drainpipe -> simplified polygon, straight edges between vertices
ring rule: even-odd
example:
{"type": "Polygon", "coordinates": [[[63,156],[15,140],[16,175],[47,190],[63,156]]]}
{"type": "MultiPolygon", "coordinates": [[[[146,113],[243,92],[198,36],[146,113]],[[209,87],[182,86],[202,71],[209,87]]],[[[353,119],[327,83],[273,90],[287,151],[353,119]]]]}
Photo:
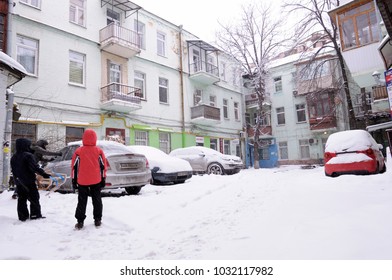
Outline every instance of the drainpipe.
{"type": "MultiPolygon", "coordinates": [[[[6,115],[4,135],[4,139],[3,143],[5,143],[8,145],[0,152],[4,152],[3,159],[2,182],[2,187],[7,186],[10,174],[10,161],[11,147],[12,125],[13,106],[14,100],[14,93],[11,89],[7,89],[7,93],[8,99],[6,109],[6,115]]],[[[7,38],[6,53],[12,58],[12,20],[13,8],[14,4],[12,0],[8,0],[7,25],[7,38]]],[[[5,93],[0,93],[1,94],[5,93]]]]}
{"type": "Polygon", "coordinates": [[[180,76],[180,84],[181,104],[181,123],[182,141],[182,147],[185,147],[185,117],[184,98],[184,88],[183,69],[183,58],[182,41],[182,37],[183,27],[181,24],[179,27],[179,47],[180,57],[179,55],[180,61],[180,66],[179,70],[180,76]]]}

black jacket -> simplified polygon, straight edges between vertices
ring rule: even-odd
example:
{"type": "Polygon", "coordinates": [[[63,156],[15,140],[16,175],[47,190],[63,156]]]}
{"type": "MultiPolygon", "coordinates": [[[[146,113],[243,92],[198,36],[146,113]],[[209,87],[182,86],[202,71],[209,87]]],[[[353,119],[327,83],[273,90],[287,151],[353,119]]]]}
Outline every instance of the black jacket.
{"type": "Polygon", "coordinates": [[[49,178],[49,174],[46,173],[43,169],[39,167],[30,148],[31,144],[30,140],[23,138],[19,138],[16,141],[15,149],[16,147],[16,153],[12,156],[11,161],[11,167],[14,179],[18,179],[15,181],[18,185],[18,180],[22,183],[26,185],[35,185],[36,177],[36,172],[46,178],[49,178]]]}
{"type": "Polygon", "coordinates": [[[45,163],[50,161],[50,159],[47,159],[43,157],[45,156],[60,156],[63,154],[60,152],[55,152],[47,151],[46,148],[47,144],[48,146],[48,142],[45,140],[38,140],[37,142],[32,144],[31,147],[33,153],[37,163],[45,163]]]}

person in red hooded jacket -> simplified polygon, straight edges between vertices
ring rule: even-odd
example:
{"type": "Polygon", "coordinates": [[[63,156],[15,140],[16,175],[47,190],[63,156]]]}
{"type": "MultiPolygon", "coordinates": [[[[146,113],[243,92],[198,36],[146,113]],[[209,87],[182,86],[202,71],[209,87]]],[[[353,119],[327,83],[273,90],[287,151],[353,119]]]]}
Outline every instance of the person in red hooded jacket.
{"type": "Polygon", "coordinates": [[[83,145],[77,149],[73,155],[71,165],[72,170],[71,175],[73,187],[78,190],[78,201],[75,213],[75,218],[78,220],[74,228],[79,229],[83,228],[86,215],[87,202],[89,194],[91,195],[93,207],[93,217],[95,226],[101,226],[101,223],[103,207],[101,196],[101,189],[105,186],[106,172],[106,158],[102,149],[96,146],[97,138],[95,131],[91,129],[87,129],[83,135],[82,141],[83,145]]]}

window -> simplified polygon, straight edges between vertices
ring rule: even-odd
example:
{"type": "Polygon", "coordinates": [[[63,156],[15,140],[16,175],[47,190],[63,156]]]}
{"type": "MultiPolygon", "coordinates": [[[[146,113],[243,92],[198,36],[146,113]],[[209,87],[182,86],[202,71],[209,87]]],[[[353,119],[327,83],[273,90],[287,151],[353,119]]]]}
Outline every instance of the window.
{"type": "Polygon", "coordinates": [[[38,8],[40,8],[41,4],[41,0],[20,0],[19,2],[32,6],[38,8]]]}
{"type": "Polygon", "coordinates": [[[286,141],[282,142],[280,142],[278,143],[279,149],[279,155],[281,160],[287,160],[288,158],[288,145],[286,141]]]}
{"type": "Polygon", "coordinates": [[[121,65],[118,64],[110,61],[109,64],[109,76],[110,92],[115,93],[121,93],[121,65]]]}
{"type": "Polygon", "coordinates": [[[166,54],[165,49],[166,51],[166,35],[160,32],[157,32],[157,54],[161,56],[165,56],[166,54]]]}
{"type": "Polygon", "coordinates": [[[159,99],[160,103],[164,103],[167,104],[168,102],[168,80],[163,78],[159,78],[159,99]]]}
{"type": "Polygon", "coordinates": [[[137,95],[142,99],[146,99],[146,87],[145,89],[146,83],[146,75],[143,73],[136,71],[134,73],[134,87],[140,89],[140,90],[137,95]]]}
{"type": "Polygon", "coordinates": [[[145,36],[146,38],[145,29],[145,24],[139,21],[135,20],[134,23],[134,30],[138,33],[139,39],[139,46],[140,48],[145,50],[146,48],[146,43],[145,36]]]}
{"type": "Polygon", "coordinates": [[[209,105],[215,107],[216,107],[216,96],[212,95],[211,94],[209,98],[210,102],[209,105]]]}
{"type": "Polygon", "coordinates": [[[330,70],[329,63],[325,61],[315,61],[310,64],[300,66],[298,75],[300,80],[303,81],[313,80],[322,77],[329,75],[330,75],[330,70]]]}
{"type": "Polygon", "coordinates": [[[274,85],[276,94],[277,92],[281,92],[282,90],[282,81],[281,77],[275,77],[274,80],[274,85]]]}
{"type": "Polygon", "coordinates": [[[26,36],[17,35],[17,43],[16,41],[17,49],[17,60],[26,70],[29,74],[37,76],[38,74],[38,52],[39,44],[37,40],[25,37],[26,36]]]}
{"type": "Polygon", "coordinates": [[[226,119],[228,119],[228,101],[227,99],[223,99],[223,117],[226,119]]]}
{"type": "Polygon", "coordinates": [[[70,51],[69,54],[69,82],[72,84],[80,85],[84,85],[85,83],[85,55],[83,54],[72,51],[70,51]]]}
{"type": "Polygon", "coordinates": [[[230,151],[230,140],[225,140],[223,141],[224,147],[224,154],[228,154],[227,155],[231,154],[230,151]]]}
{"type": "Polygon", "coordinates": [[[69,17],[69,21],[73,23],[77,24],[81,26],[85,26],[85,0],[70,0],[69,17]]]}
{"type": "Polygon", "coordinates": [[[359,47],[371,43],[380,41],[380,34],[378,25],[377,18],[373,1],[369,2],[365,4],[343,12],[338,14],[340,34],[341,38],[343,50],[350,48],[359,47]]]}
{"type": "Polygon", "coordinates": [[[214,138],[215,139],[210,139],[210,148],[216,150],[218,149],[218,139],[214,138]]]}
{"type": "Polygon", "coordinates": [[[202,90],[199,90],[197,89],[194,94],[194,106],[200,105],[202,102],[202,90]]]}
{"type": "Polygon", "coordinates": [[[67,125],[66,130],[66,135],[65,140],[67,145],[70,142],[82,140],[83,135],[84,131],[84,128],[76,127],[68,127],[67,125]]]}
{"type": "Polygon", "coordinates": [[[308,139],[301,139],[303,140],[299,140],[300,151],[300,155],[302,159],[306,159],[310,158],[310,150],[309,143],[308,139]]]}
{"type": "Polygon", "coordinates": [[[277,121],[278,125],[284,125],[285,123],[285,114],[284,107],[279,107],[281,108],[276,108],[277,117],[277,121]]]}
{"type": "Polygon", "coordinates": [[[143,131],[135,130],[135,145],[141,145],[148,146],[148,133],[147,131],[143,131]]]}
{"type": "Polygon", "coordinates": [[[317,95],[312,98],[309,98],[308,103],[309,110],[309,114],[310,118],[321,118],[325,116],[329,116],[332,115],[332,106],[331,106],[333,98],[331,94],[325,93],[326,94],[317,95]]]}
{"type": "MultiPolygon", "coordinates": [[[[271,117],[270,113],[264,113],[266,112],[262,113],[261,120],[261,125],[264,126],[270,126],[271,124],[271,117]]],[[[257,117],[257,113],[255,117],[256,119],[257,117]]]]}
{"type": "Polygon", "coordinates": [[[12,140],[11,149],[12,149],[11,153],[15,153],[15,143],[16,139],[21,138],[25,138],[30,139],[33,143],[37,141],[37,126],[36,124],[32,124],[24,123],[14,122],[12,126],[12,140]]]}
{"type": "Polygon", "coordinates": [[[239,120],[239,104],[238,102],[234,102],[234,116],[235,120],[239,120]]]}
{"type": "Polygon", "coordinates": [[[120,14],[115,11],[111,9],[107,9],[107,25],[110,25],[112,23],[119,25],[120,25],[120,14]]]}
{"type": "Polygon", "coordinates": [[[297,122],[304,122],[306,121],[305,104],[297,104],[296,106],[297,118],[297,122]]]}
{"type": "Polygon", "coordinates": [[[260,160],[269,160],[270,158],[269,148],[268,147],[264,147],[260,149],[259,148],[259,152],[260,160]]]}
{"type": "Polygon", "coordinates": [[[170,154],[170,134],[165,132],[160,132],[159,135],[159,149],[168,154],[169,152],[170,154]]]}

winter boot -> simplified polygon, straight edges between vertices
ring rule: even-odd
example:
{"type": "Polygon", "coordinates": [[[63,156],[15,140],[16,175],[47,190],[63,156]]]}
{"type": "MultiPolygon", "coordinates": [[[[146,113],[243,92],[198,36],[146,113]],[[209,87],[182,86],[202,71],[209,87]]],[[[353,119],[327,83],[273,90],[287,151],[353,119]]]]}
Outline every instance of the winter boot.
{"type": "Polygon", "coordinates": [[[95,220],[94,223],[96,227],[100,227],[101,225],[101,220],[95,220]]]}
{"type": "Polygon", "coordinates": [[[78,222],[75,224],[75,228],[80,230],[81,229],[83,228],[84,224],[83,222],[78,222]]]}

